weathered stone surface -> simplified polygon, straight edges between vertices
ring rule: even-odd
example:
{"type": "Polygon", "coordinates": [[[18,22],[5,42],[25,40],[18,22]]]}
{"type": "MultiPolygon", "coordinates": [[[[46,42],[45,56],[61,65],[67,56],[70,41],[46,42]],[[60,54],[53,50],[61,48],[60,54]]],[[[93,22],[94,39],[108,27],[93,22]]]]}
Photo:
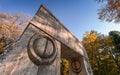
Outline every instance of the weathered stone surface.
{"type": "Polygon", "coordinates": [[[65,27],[63,25],[59,20],[55,18],[51,12],[44,6],[42,5],[32,20],[28,25],[23,33],[20,38],[20,39],[17,43],[14,48],[10,53],[8,57],[5,59],[3,64],[1,65],[0,66],[0,75],[60,75],[60,58],[62,57],[68,59],[69,59],[69,75],[93,75],[88,61],[88,57],[84,48],[76,37],[65,27]],[[72,66],[71,64],[72,61],[72,66]],[[74,59],[74,63],[73,61],[74,59]]]}
{"type": "Polygon", "coordinates": [[[48,10],[48,9],[43,6],[41,6],[41,7],[38,11],[35,16],[32,20],[31,23],[33,24],[45,32],[53,37],[57,40],[61,42],[63,44],[67,46],[73,50],[74,50],[74,52],[78,53],[82,56],[86,58],[88,58],[84,48],[76,37],[62,24],[58,19],[54,17],[52,13],[49,11],[48,10]]]}
{"type": "Polygon", "coordinates": [[[58,51],[57,56],[55,60],[52,64],[48,66],[44,65],[40,67],[39,67],[32,62],[31,61],[28,56],[27,49],[28,42],[31,37],[32,36],[36,33],[45,33],[43,32],[37,28],[32,25],[29,25],[21,37],[21,38],[18,43],[14,46],[16,46],[10,53],[8,57],[4,60],[3,64],[0,65],[0,75],[59,75],[60,73],[60,48],[61,50],[60,45],[60,43],[56,41],[57,45],[57,48],[59,52],[58,51]],[[45,73],[41,73],[44,69],[45,71],[45,73]],[[55,69],[56,64],[57,66],[55,69]],[[57,68],[57,72],[56,70],[57,68]]]}
{"type": "Polygon", "coordinates": [[[88,60],[88,57],[86,52],[84,48],[80,42],[67,28],[55,17],[54,16],[45,6],[41,6],[40,8],[30,23],[31,23],[42,30],[44,32],[51,36],[55,39],[59,41],[60,43],[61,41],[61,56],[68,59],[81,58],[84,60],[81,62],[85,63],[83,64],[84,66],[81,72],[83,73],[79,73],[79,75],[83,74],[84,75],[90,75],[88,74],[92,75],[92,73],[88,60]],[[91,70],[88,71],[87,67],[88,68],[91,70]]]}
{"type": "Polygon", "coordinates": [[[29,29],[31,28],[29,28],[24,34],[21,38],[17,43],[14,48],[10,53],[9,55],[4,61],[2,65],[0,65],[0,75],[36,75],[38,68],[38,67],[33,64],[30,60],[27,53],[27,47],[28,41],[31,35],[33,35],[33,31],[32,33],[29,29]]]}

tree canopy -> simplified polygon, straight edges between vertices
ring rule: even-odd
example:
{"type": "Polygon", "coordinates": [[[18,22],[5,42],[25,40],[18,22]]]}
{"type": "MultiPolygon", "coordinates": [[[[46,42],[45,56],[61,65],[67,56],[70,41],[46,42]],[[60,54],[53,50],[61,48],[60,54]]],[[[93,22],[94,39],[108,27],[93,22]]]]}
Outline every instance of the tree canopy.
{"type": "Polygon", "coordinates": [[[22,27],[26,25],[27,24],[29,20],[29,16],[23,14],[17,13],[14,14],[0,13],[0,54],[5,50],[7,46],[14,42],[16,42],[14,41],[18,38],[22,31],[22,27]]]}
{"type": "Polygon", "coordinates": [[[83,38],[83,42],[82,40],[83,45],[85,48],[89,57],[89,59],[94,75],[119,75],[120,73],[120,64],[119,66],[120,62],[120,56],[115,53],[115,44],[113,43],[114,39],[110,36],[108,36],[104,35],[92,30],[93,31],[87,32],[86,32],[83,38]],[[110,68],[113,67],[115,68],[110,68]]]}
{"type": "Polygon", "coordinates": [[[98,12],[99,16],[99,19],[104,20],[109,22],[114,21],[115,23],[120,22],[120,0],[97,0],[98,2],[102,2],[106,4],[104,5],[100,8],[98,12]]]}

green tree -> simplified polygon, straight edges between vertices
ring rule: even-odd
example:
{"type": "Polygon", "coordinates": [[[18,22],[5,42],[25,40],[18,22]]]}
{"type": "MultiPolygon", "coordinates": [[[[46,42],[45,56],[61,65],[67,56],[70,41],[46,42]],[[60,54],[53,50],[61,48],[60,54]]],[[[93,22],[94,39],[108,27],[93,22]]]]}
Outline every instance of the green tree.
{"type": "Polygon", "coordinates": [[[120,32],[118,31],[110,31],[109,34],[109,36],[111,36],[113,40],[114,45],[115,44],[117,54],[118,53],[120,53],[120,32]]]}
{"type": "MultiPolygon", "coordinates": [[[[116,63],[119,70],[120,70],[120,32],[118,31],[111,31],[110,30],[109,35],[113,40],[114,45],[115,49],[113,53],[114,57],[113,58],[115,62],[116,63]]],[[[120,74],[120,71],[118,71],[119,72],[120,74]]]]}

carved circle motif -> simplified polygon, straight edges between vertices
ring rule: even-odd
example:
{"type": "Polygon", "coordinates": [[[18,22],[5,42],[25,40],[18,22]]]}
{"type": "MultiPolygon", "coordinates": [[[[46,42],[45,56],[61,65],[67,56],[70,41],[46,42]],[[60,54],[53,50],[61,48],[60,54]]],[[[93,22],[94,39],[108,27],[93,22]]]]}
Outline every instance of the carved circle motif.
{"type": "Polygon", "coordinates": [[[28,43],[28,47],[27,52],[28,50],[28,55],[32,62],[38,66],[41,65],[48,65],[52,63],[53,63],[54,59],[55,60],[57,53],[57,47],[55,42],[54,39],[53,39],[50,37],[44,34],[36,34],[34,35],[30,38],[30,39],[28,43]]]}
{"type": "Polygon", "coordinates": [[[72,59],[71,62],[71,67],[72,71],[76,73],[80,73],[82,69],[83,66],[83,62],[81,58],[77,59],[72,59]]]}

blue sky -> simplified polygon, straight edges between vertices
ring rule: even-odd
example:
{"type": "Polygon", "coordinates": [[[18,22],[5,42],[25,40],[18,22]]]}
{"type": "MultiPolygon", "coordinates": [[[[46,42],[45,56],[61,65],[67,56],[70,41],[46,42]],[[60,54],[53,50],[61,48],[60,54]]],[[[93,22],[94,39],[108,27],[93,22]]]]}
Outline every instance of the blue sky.
{"type": "Polygon", "coordinates": [[[20,12],[31,15],[33,17],[40,6],[42,4],[43,4],[58,18],[72,33],[80,40],[82,40],[82,38],[86,31],[95,30],[99,32],[100,33],[105,34],[107,35],[109,31],[114,30],[118,30],[119,32],[120,27],[120,23],[117,24],[105,22],[101,22],[98,18],[97,10],[100,8],[101,4],[98,3],[94,0],[0,0],[0,12],[13,13],[20,12]]]}

